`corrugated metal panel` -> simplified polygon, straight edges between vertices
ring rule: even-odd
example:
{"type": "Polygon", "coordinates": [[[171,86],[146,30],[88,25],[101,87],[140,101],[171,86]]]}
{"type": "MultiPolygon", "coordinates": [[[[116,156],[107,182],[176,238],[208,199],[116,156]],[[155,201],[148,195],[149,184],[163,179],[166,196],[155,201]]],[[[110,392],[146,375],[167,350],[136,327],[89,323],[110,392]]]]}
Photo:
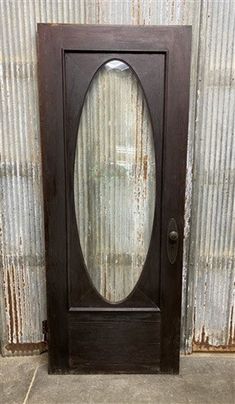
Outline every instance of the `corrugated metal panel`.
{"type": "Polygon", "coordinates": [[[189,321],[188,332],[190,346],[192,342],[190,334],[193,338],[193,351],[219,350],[234,350],[234,314],[233,310],[234,302],[233,291],[234,271],[235,235],[234,187],[235,183],[234,173],[235,159],[234,135],[235,97],[234,81],[235,77],[235,49],[234,45],[235,33],[235,1],[210,1],[203,4],[201,20],[197,111],[195,139],[195,157],[193,179],[193,194],[189,276],[192,287],[191,296],[192,318],[189,311],[189,321]],[[193,317],[193,329],[189,326],[193,317]]]}
{"type": "Polygon", "coordinates": [[[32,351],[41,349],[42,343],[41,323],[45,316],[45,282],[44,259],[43,217],[41,186],[41,175],[36,72],[36,59],[35,46],[30,45],[31,41],[35,36],[32,26],[25,19],[25,2],[1,2],[1,31],[2,44],[1,67],[1,111],[2,117],[1,158],[1,272],[3,283],[4,320],[3,325],[3,353],[7,354],[12,351],[27,349],[32,351]],[[38,343],[37,345],[24,345],[31,342],[38,343]]]}
{"type": "MultiPolygon", "coordinates": [[[[95,23],[128,24],[194,24],[194,39],[193,66],[196,63],[199,13],[200,3],[181,1],[119,1],[104,0],[100,1],[36,0],[18,1],[2,0],[1,5],[1,24],[3,43],[1,62],[1,77],[2,99],[1,104],[3,120],[3,138],[1,164],[2,232],[1,236],[3,291],[3,335],[2,339],[3,353],[7,354],[16,348],[11,344],[36,343],[42,341],[41,322],[46,317],[45,308],[45,284],[44,261],[43,219],[41,183],[41,174],[36,66],[36,49],[35,38],[37,22],[95,23]],[[6,349],[7,344],[10,351],[6,349]]],[[[195,75],[193,70],[192,79],[192,88],[195,88],[195,75]]],[[[29,345],[25,349],[36,349],[29,345]]]]}
{"type": "MultiPolygon", "coordinates": [[[[1,104],[3,137],[1,135],[1,199],[2,203],[1,228],[1,242],[2,312],[2,339],[3,353],[8,354],[12,351],[41,349],[31,345],[21,345],[42,342],[41,322],[45,319],[45,282],[44,259],[43,219],[41,181],[41,174],[36,63],[36,46],[35,39],[37,22],[48,22],[120,24],[193,24],[193,42],[191,84],[191,99],[190,118],[186,215],[186,228],[183,309],[183,320],[191,305],[190,296],[193,296],[192,278],[186,283],[188,250],[190,229],[191,174],[192,170],[196,101],[198,48],[200,23],[203,29],[201,36],[201,44],[205,40],[210,41],[211,35],[216,35],[216,12],[212,12],[213,30],[205,30],[207,2],[203,1],[203,19],[200,21],[201,1],[171,0],[102,0],[98,1],[90,0],[23,0],[19,1],[3,0],[0,2],[1,18],[0,26],[3,43],[1,58],[1,104]],[[186,300],[188,286],[190,300],[186,300]]],[[[202,98],[199,98],[196,148],[196,158],[198,159],[198,146],[201,137],[200,128],[210,128],[209,107],[206,120],[205,114],[199,113],[202,98]]],[[[232,2],[220,2],[220,13],[226,13],[232,13],[232,2]]],[[[229,176],[221,178],[224,188],[231,177],[229,158],[226,159],[229,176]]],[[[191,242],[191,265],[196,264],[196,246],[191,242]]],[[[228,123],[232,115],[230,104],[229,119],[224,112],[224,125],[228,127],[228,139],[231,134],[228,123]]],[[[187,338],[190,331],[190,314],[184,322],[187,338]]],[[[232,32],[232,18],[229,25],[223,25],[223,36],[227,35],[227,31],[232,32]]],[[[207,57],[213,58],[214,47],[207,47],[207,57]]],[[[200,51],[200,69],[203,70],[203,60],[202,55],[206,53],[206,49],[200,51]]],[[[218,330],[223,313],[220,313],[215,323],[218,330]]],[[[194,213],[193,229],[200,229],[194,213]]],[[[213,115],[217,123],[217,114],[222,113],[214,108],[213,115]]],[[[217,7],[215,2],[208,4],[208,10],[217,7]]],[[[196,187],[202,177],[198,175],[194,180],[196,187]]],[[[212,80],[218,79],[219,83],[223,83],[220,73],[212,80]]],[[[204,89],[204,82],[199,82],[201,95],[204,89]]],[[[224,42],[223,52],[231,53],[224,42]]],[[[216,71],[220,72],[221,66],[217,60],[216,71]]],[[[216,152],[217,160],[221,149],[217,146],[216,152]]],[[[213,155],[210,160],[212,165],[216,162],[213,155]]],[[[200,238],[200,230],[196,231],[197,240],[200,238]]],[[[222,40],[218,36],[213,46],[222,40]]],[[[226,212],[231,216],[231,204],[226,212]]],[[[224,248],[224,260],[229,255],[224,248]]],[[[228,104],[228,93],[223,95],[228,104]]],[[[222,245],[222,238],[215,248],[222,245]]],[[[194,211],[197,202],[194,196],[194,211]]],[[[227,150],[228,143],[222,147],[227,150]]],[[[232,301],[227,299],[227,306],[232,301]]],[[[225,141],[221,137],[221,145],[225,141]]],[[[216,149],[208,148],[208,152],[216,149]]]]}
{"type": "MultiPolygon", "coordinates": [[[[96,1],[38,0],[16,1],[2,0],[1,7],[3,50],[1,60],[1,73],[3,129],[3,137],[1,164],[1,190],[3,211],[2,218],[2,235],[1,239],[2,251],[3,301],[4,305],[3,316],[3,354],[18,350],[12,344],[36,343],[42,341],[41,322],[45,317],[45,287],[43,222],[39,131],[37,82],[36,71],[36,51],[35,38],[37,22],[99,23],[140,24],[194,24],[195,50],[192,55],[196,62],[197,55],[198,21],[200,2],[170,1],[96,1]]],[[[27,345],[24,349],[35,349],[35,346],[27,345]]],[[[195,87],[195,74],[193,74],[192,87],[195,87]]]]}

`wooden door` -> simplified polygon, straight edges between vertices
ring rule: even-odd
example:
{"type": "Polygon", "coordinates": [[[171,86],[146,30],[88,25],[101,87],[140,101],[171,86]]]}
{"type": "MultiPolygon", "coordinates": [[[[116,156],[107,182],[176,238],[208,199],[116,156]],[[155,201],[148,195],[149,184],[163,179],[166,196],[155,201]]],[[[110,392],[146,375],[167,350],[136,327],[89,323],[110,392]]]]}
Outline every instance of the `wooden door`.
{"type": "Polygon", "coordinates": [[[147,27],[38,24],[39,83],[44,191],[49,347],[49,373],[177,373],[179,369],[182,252],[183,245],[185,177],[188,111],[191,27],[147,27]]]}

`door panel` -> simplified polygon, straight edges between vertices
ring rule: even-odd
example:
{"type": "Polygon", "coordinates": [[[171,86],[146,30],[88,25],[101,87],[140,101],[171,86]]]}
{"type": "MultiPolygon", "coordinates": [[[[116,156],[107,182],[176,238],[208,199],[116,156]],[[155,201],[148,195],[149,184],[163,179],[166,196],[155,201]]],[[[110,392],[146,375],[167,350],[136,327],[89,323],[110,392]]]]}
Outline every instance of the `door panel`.
{"type": "Polygon", "coordinates": [[[184,199],[191,31],[189,27],[137,27],[57,25],[39,24],[38,44],[41,124],[43,163],[49,339],[49,373],[89,373],[102,372],[153,373],[162,372],[177,373],[179,368],[179,350],[184,199]],[[97,78],[110,61],[121,61],[123,67],[128,66],[131,78],[130,91],[126,83],[125,92],[116,77],[116,90],[125,98],[122,103],[115,94],[111,96],[112,81],[110,77],[100,82],[97,78]],[[95,100],[97,89],[100,85],[99,102],[95,100]],[[130,111],[122,120],[123,110],[130,111]],[[128,150],[131,154],[119,157],[128,150]],[[133,219],[135,208],[139,214],[133,219]],[[126,174],[133,180],[128,183],[126,174]],[[117,142],[119,135],[123,141],[117,142]]]}
{"type": "MultiPolygon", "coordinates": [[[[162,167],[162,133],[164,89],[164,70],[165,56],[161,54],[151,54],[146,58],[146,54],[96,53],[67,52],[65,56],[65,75],[66,79],[65,86],[66,90],[65,97],[65,128],[67,163],[67,181],[69,185],[67,190],[68,204],[67,215],[69,260],[68,264],[69,280],[69,301],[71,307],[92,307],[94,298],[99,307],[109,307],[109,303],[100,297],[87,272],[81,246],[79,244],[79,238],[74,201],[74,172],[76,149],[77,139],[80,120],[83,109],[86,94],[89,94],[89,89],[94,77],[102,65],[113,59],[125,61],[134,71],[142,88],[148,107],[152,130],[153,146],[154,150],[150,150],[154,154],[155,168],[152,198],[155,207],[151,235],[143,270],[135,288],[128,298],[128,302],[124,300],[117,304],[121,307],[126,306],[135,307],[137,300],[135,296],[136,292],[142,297],[138,299],[137,307],[142,307],[142,305],[152,307],[158,305],[159,300],[160,248],[161,189],[162,167]],[[152,86],[156,88],[152,92],[152,86]],[[158,183],[157,193],[155,190],[158,183]]],[[[96,212],[97,217],[100,218],[102,212],[96,212]]],[[[93,162],[90,162],[88,170],[92,167],[93,162]]],[[[114,238],[115,234],[109,233],[114,238]]],[[[132,96],[135,94],[132,89],[132,96]]],[[[102,111],[102,104],[99,109],[102,111]]],[[[149,209],[148,214],[152,215],[149,209]]]]}
{"type": "Polygon", "coordinates": [[[78,372],[85,373],[112,373],[116,372],[135,373],[137,369],[141,373],[152,373],[159,372],[160,366],[160,312],[119,312],[114,316],[109,311],[104,314],[96,313],[83,314],[78,316],[71,312],[69,321],[70,359],[70,367],[78,372]]]}

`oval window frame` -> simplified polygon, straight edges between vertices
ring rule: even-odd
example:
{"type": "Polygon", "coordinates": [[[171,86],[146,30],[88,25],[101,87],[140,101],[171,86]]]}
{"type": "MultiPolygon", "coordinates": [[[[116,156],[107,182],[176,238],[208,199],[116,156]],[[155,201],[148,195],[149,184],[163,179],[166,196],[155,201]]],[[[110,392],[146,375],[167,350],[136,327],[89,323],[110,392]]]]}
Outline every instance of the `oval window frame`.
{"type": "Polygon", "coordinates": [[[132,66],[125,59],[120,57],[116,58],[112,57],[102,62],[95,70],[90,79],[85,92],[83,98],[82,106],[79,112],[79,116],[77,120],[76,138],[75,145],[75,149],[73,165],[73,188],[72,192],[73,208],[73,217],[75,218],[76,224],[77,234],[80,252],[83,259],[83,265],[91,287],[95,291],[102,301],[113,307],[121,305],[129,300],[135,293],[138,288],[142,278],[145,271],[145,267],[149,256],[152,240],[154,226],[156,215],[156,185],[157,177],[156,172],[157,166],[156,151],[154,139],[154,130],[153,123],[147,96],[142,85],[141,80],[138,74],[132,66]],[[153,145],[154,165],[155,171],[154,180],[155,184],[154,191],[154,205],[152,215],[152,222],[148,245],[143,263],[137,280],[132,288],[128,294],[123,298],[119,300],[115,301],[107,299],[104,295],[103,296],[95,285],[91,275],[88,269],[88,266],[84,255],[82,246],[81,241],[79,228],[75,205],[74,180],[75,165],[79,131],[82,116],[88,93],[94,80],[104,66],[113,61],[117,61],[125,64],[131,71],[136,79],[137,82],[145,101],[146,106],[148,113],[148,119],[150,124],[151,130],[151,136],[153,145]]]}

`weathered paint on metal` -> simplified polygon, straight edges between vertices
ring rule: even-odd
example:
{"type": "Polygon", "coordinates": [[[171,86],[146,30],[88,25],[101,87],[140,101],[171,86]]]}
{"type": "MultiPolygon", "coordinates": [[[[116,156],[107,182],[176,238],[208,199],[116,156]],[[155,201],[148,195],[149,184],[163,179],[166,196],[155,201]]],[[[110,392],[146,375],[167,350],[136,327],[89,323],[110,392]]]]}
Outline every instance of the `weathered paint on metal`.
{"type": "Polygon", "coordinates": [[[31,345],[43,342],[42,322],[46,317],[42,188],[38,107],[36,41],[36,22],[116,24],[185,24],[193,27],[188,167],[187,173],[185,245],[183,280],[182,340],[186,345],[186,351],[202,349],[202,343],[198,349],[194,345],[205,341],[214,349],[222,344],[226,350],[231,348],[230,325],[232,310],[232,280],[234,264],[234,238],[232,223],[234,212],[233,196],[234,184],[233,148],[234,108],[234,5],[234,1],[180,0],[20,0],[0,0],[0,25],[2,44],[0,63],[1,100],[0,104],[2,117],[0,189],[1,199],[0,233],[1,265],[0,314],[2,319],[0,327],[2,352],[6,355],[21,353],[23,347],[31,353],[39,350],[31,345]],[[192,188],[193,190],[192,217],[191,212],[192,188]]]}
{"type": "Polygon", "coordinates": [[[235,178],[234,174],[235,154],[234,142],[235,80],[235,5],[234,1],[204,1],[201,12],[197,91],[197,102],[195,128],[195,140],[193,182],[192,215],[188,268],[189,287],[188,292],[186,338],[187,350],[202,351],[228,351],[235,350],[234,341],[234,291],[235,217],[234,212],[235,178]]]}
{"type": "MultiPolygon", "coordinates": [[[[232,307],[231,314],[229,324],[229,338],[227,343],[223,345],[223,344],[212,345],[210,342],[209,335],[206,335],[204,326],[202,327],[202,331],[200,335],[200,339],[196,340],[195,335],[195,331],[193,334],[193,341],[192,350],[195,352],[235,352],[235,347],[234,328],[234,324],[233,305],[232,307]]],[[[194,317],[194,325],[195,323],[195,315],[194,317]]]]}
{"type": "Polygon", "coordinates": [[[9,343],[5,345],[4,350],[5,356],[19,356],[40,354],[46,352],[48,348],[47,347],[47,343],[43,341],[35,343],[9,343]]]}

